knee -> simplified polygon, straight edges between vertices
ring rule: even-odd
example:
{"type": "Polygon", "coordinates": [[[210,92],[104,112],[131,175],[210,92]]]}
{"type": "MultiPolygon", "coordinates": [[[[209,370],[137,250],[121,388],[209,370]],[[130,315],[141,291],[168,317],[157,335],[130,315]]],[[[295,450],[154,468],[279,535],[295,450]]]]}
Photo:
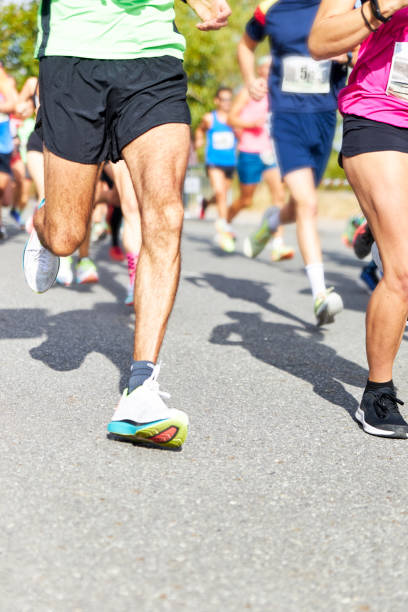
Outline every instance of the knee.
{"type": "Polygon", "coordinates": [[[402,302],[403,302],[408,306],[408,268],[404,270],[399,269],[395,274],[388,274],[385,271],[384,277],[384,281],[388,288],[393,291],[397,293],[402,302]]]}
{"type": "Polygon", "coordinates": [[[226,193],[224,190],[220,189],[217,189],[214,191],[214,195],[217,202],[220,201],[225,200],[226,198],[226,193]]]}
{"type": "Polygon", "coordinates": [[[82,231],[77,230],[73,230],[69,228],[47,228],[44,234],[45,240],[49,249],[56,255],[62,257],[68,256],[75,252],[80,246],[86,238],[86,229],[82,231]]]}
{"type": "Polygon", "coordinates": [[[184,211],[182,202],[179,200],[175,201],[167,201],[164,205],[153,208],[143,214],[142,221],[143,244],[149,248],[168,248],[172,245],[178,245],[180,238],[183,223],[184,211]]]}
{"type": "Polygon", "coordinates": [[[316,219],[318,212],[318,206],[317,199],[313,197],[313,198],[306,199],[296,202],[296,214],[297,218],[306,219],[316,219]]]}

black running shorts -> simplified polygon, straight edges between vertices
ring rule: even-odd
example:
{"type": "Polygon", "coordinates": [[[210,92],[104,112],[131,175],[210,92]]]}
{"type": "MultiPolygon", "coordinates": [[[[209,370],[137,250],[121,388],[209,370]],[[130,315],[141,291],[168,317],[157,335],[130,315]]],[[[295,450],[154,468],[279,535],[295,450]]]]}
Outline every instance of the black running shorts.
{"type": "Polygon", "coordinates": [[[86,164],[95,164],[107,160],[117,162],[121,157],[121,150],[132,141],[154,127],[170,123],[190,124],[190,113],[186,100],[187,80],[180,60],[170,56],[124,60],[103,60],[53,56],[41,57],[39,78],[40,106],[37,118],[36,130],[49,151],[65,159],[86,164]]]}
{"type": "Polygon", "coordinates": [[[34,130],[30,135],[27,141],[27,143],[26,148],[27,152],[33,151],[41,153],[43,153],[43,144],[41,139],[36,131],[34,130]]]}
{"type": "Polygon", "coordinates": [[[388,151],[396,151],[408,153],[408,128],[397,127],[389,124],[372,120],[354,115],[344,115],[343,120],[343,139],[341,152],[339,156],[339,163],[342,167],[341,156],[350,157],[369,152],[388,151]]]}
{"type": "Polygon", "coordinates": [[[0,154],[0,173],[2,173],[12,175],[11,165],[11,161],[12,153],[7,153],[9,154],[0,154]]]}
{"type": "Polygon", "coordinates": [[[216,168],[220,170],[224,173],[226,179],[232,179],[234,175],[236,168],[235,166],[225,166],[213,164],[207,164],[206,167],[206,172],[208,177],[208,170],[212,168],[216,168]]]}

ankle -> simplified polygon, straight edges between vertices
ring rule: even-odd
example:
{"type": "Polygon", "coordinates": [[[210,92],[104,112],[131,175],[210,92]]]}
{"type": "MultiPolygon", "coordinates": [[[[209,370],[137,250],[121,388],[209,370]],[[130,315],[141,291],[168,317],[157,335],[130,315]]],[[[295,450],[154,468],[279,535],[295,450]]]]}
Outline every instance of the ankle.
{"type": "Polygon", "coordinates": [[[365,391],[374,391],[384,387],[389,387],[394,388],[393,380],[391,379],[387,381],[383,382],[376,382],[369,379],[367,379],[366,388],[365,386],[365,391]]]}
{"type": "Polygon", "coordinates": [[[128,393],[131,393],[135,389],[143,384],[152,374],[155,364],[149,361],[141,361],[133,360],[131,367],[131,372],[129,380],[128,389],[128,393]]]}

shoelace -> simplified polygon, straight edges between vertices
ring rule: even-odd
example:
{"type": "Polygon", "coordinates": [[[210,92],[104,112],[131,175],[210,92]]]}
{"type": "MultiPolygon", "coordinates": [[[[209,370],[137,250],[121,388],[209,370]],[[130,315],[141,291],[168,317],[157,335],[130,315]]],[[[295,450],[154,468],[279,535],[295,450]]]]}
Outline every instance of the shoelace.
{"type": "Polygon", "coordinates": [[[157,380],[160,372],[161,362],[154,366],[152,374],[143,384],[143,386],[152,391],[158,393],[161,397],[169,399],[172,396],[168,393],[160,390],[158,381],[157,380]]]}
{"type": "Polygon", "coordinates": [[[388,412],[399,414],[399,412],[397,404],[404,405],[403,401],[397,398],[395,394],[384,392],[374,401],[374,406],[377,413],[380,418],[385,418],[388,412]]]}

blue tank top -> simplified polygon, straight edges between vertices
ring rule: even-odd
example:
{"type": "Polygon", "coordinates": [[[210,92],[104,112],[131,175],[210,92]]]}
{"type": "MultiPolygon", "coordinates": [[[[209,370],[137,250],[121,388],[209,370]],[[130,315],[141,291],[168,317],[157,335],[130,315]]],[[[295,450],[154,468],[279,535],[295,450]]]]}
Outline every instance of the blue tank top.
{"type": "MultiPolygon", "coordinates": [[[[0,113],[0,154],[10,154],[13,150],[13,142],[11,133],[9,115],[2,113],[0,113]]],[[[0,100],[2,97],[0,94],[0,100]]]]}
{"type": "Polygon", "coordinates": [[[207,165],[228,166],[236,166],[236,147],[237,141],[233,129],[225,123],[218,119],[216,111],[212,111],[212,126],[207,132],[205,157],[207,165]]]}

